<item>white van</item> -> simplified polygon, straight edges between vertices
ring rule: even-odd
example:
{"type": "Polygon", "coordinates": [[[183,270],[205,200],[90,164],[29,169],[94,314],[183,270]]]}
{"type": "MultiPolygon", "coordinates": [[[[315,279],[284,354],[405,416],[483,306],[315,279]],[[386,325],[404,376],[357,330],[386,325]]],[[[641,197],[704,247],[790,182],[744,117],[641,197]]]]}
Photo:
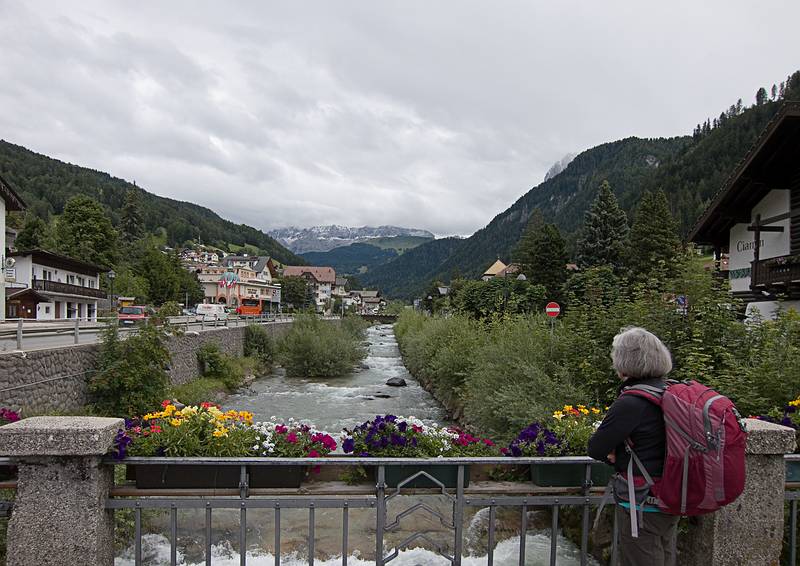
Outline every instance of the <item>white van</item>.
{"type": "Polygon", "coordinates": [[[196,321],[205,321],[224,320],[228,318],[228,314],[223,304],[208,304],[205,303],[196,305],[196,321]]]}

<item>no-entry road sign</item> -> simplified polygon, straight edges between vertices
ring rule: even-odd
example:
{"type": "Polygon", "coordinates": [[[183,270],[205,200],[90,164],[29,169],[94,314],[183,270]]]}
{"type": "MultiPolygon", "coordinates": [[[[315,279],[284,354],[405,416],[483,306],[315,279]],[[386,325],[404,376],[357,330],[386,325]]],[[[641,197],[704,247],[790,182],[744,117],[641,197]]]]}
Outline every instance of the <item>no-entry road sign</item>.
{"type": "Polygon", "coordinates": [[[559,316],[561,309],[559,304],[555,302],[551,302],[546,305],[545,311],[547,316],[555,318],[559,316]]]}

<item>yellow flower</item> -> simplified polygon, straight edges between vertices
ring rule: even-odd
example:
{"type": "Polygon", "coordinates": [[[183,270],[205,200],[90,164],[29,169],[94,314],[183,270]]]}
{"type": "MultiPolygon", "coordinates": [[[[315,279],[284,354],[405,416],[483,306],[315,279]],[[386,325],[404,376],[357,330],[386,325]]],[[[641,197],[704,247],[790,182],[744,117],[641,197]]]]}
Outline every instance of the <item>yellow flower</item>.
{"type": "Polygon", "coordinates": [[[792,406],[796,407],[800,407],[800,398],[794,400],[789,402],[789,405],[792,406]]]}
{"type": "Polygon", "coordinates": [[[174,418],[170,420],[170,424],[175,427],[180,427],[183,421],[182,420],[177,418],[174,418]]]}
{"type": "Polygon", "coordinates": [[[185,406],[179,413],[185,417],[191,416],[197,413],[197,407],[191,406],[185,406]]]}
{"type": "Polygon", "coordinates": [[[562,419],[564,415],[562,411],[556,411],[553,413],[553,417],[559,420],[561,420],[562,419]]]}
{"type": "Polygon", "coordinates": [[[598,409],[593,407],[591,410],[593,414],[599,414],[601,411],[598,409]]]}
{"type": "Polygon", "coordinates": [[[228,429],[224,427],[220,427],[218,428],[211,433],[215,437],[219,437],[226,436],[228,432],[228,429]]]}
{"type": "Polygon", "coordinates": [[[168,417],[175,413],[177,409],[174,405],[171,404],[166,406],[163,412],[163,415],[168,417]]]}
{"type": "Polygon", "coordinates": [[[580,409],[581,414],[586,415],[590,414],[589,413],[589,411],[584,407],[580,407],[579,411],[580,409]]]}
{"type": "Polygon", "coordinates": [[[563,409],[565,411],[569,411],[573,410],[573,406],[571,405],[565,405],[563,409]]]}

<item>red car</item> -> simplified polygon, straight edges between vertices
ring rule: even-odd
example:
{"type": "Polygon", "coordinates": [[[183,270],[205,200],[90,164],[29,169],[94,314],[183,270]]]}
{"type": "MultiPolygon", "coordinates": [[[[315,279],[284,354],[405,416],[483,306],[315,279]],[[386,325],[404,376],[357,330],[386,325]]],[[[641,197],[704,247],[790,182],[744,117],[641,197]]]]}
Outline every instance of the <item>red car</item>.
{"type": "Polygon", "coordinates": [[[119,308],[118,316],[119,324],[123,326],[130,326],[141,323],[147,319],[147,311],[146,307],[132,305],[119,308]]]}

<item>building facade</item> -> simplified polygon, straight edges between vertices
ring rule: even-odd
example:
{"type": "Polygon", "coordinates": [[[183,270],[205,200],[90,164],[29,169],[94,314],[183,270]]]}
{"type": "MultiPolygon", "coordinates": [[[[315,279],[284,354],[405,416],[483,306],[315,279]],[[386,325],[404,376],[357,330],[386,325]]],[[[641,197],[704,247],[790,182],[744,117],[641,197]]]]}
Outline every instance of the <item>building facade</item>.
{"type": "Polygon", "coordinates": [[[13,188],[0,176],[0,320],[4,320],[6,313],[6,295],[5,291],[6,281],[6,275],[13,272],[13,265],[7,264],[7,245],[6,213],[12,211],[21,211],[25,209],[25,204],[13,188]]]}
{"type": "Polygon", "coordinates": [[[246,314],[256,314],[253,309],[261,313],[271,313],[280,311],[281,293],[281,287],[263,274],[246,267],[228,267],[218,266],[204,268],[197,275],[204,293],[204,302],[223,304],[238,310],[244,307],[248,307],[246,314]]]}
{"type": "Polygon", "coordinates": [[[100,289],[100,273],[104,271],[102,267],[43,250],[9,252],[8,257],[14,260],[13,268],[6,270],[5,292],[6,296],[5,314],[9,318],[27,318],[41,320],[73,319],[96,320],[98,300],[107,298],[106,292],[100,289]]]}
{"type": "Polygon", "coordinates": [[[771,317],[779,307],[800,309],[800,103],[789,102],[782,107],[731,176],[722,187],[690,233],[690,241],[713,246],[716,258],[721,261],[727,255],[727,274],[733,294],[746,302],[751,313],[757,308],[762,316],[771,317]]]}
{"type": "Polygon", "coordinates": [[[301,277],[305,279],[312,291],[316,310],[320,312],[327,310],[330,306],[333,295],[333,291],[336,285],[336,275],[335,270],[331,267],[307,266],[285,266],[283,273],[283,277],[301,277]]]}

